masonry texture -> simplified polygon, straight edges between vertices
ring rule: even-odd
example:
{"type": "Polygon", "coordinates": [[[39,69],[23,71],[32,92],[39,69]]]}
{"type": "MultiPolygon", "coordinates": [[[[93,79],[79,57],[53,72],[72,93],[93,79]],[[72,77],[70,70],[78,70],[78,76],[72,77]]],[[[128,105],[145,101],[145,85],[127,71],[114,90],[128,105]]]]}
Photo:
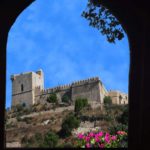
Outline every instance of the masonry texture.
{"type": "Polygon", "coordinates": [[[39,71],[35,72],[30,72],[14,75],[11,76],[12,84],[12,106],[14,106],[18,104],[25,104],[26,106],[30,106],[37,103],[46,103],[47,97],[52,93],[56,93],[59,103],[63,102],[62,101],[62,96],[67,96],[72,104],[74,104],[75,100],[78,98],[87,98],[89,103],[96,103],[103,104],[103,100],[105,96],[109,96],[112,98],[112,102],[115,104],[127,104],[128,102],[128,98],[127,94],[117,91],[110,91],[108,92],[100,80],[99,77],[90,78],[85,80],[81,80],[76,82],[72,82],[71,84],[67,85],[59,86],[52,88],[44,89],[44,74],[42,70],[40,69],[39,71]]]}

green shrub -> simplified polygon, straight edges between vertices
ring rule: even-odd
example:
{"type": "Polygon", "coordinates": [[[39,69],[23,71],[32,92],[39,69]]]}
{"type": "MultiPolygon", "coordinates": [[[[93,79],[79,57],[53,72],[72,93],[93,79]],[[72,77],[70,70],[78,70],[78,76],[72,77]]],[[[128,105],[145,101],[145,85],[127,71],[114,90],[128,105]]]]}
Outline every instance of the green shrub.
{"type": "Polygon", "coordinates": [[[69,97],[70,96],[64,95],[62,97],[62,102],[67,103],[69,103],[70,100],[69,97]]]}
{"type": "Polygon", "coordinates": [[[80,112],[84,107],[88,106],[88,100],[85,98],[78,98],[77,100],[76,98],[75,105],[75,112],[80,112]]]}
{"type": "Polygon", "coordinates": [[[41,147],[41,146],[43,143],[43,136],[39,133],[35,133],[34,138],[34,142],[37,147],[41,147]]]}
{"type": "Polygon", "coordinates": [[[46,147],[52,148],[56,147],[59,139],[58,135],[51,131],[49,131],[44,137],[44,141],[43,146],[46,147]]]}
{"type": "Polygon", "coordinates": [[[58,101],[56,93],[51,93],[47,99],[47,102],[52,103],[58,103],[58,101]]]}
{"type": "Polygon", "coordinates": [[[111,105],[112,104],[112,100],[110,96],[105,96],[104,99],[104,104],[107,105],[111,105]]]}
{"type": "Polygon", "coordinates": [[[42,137],[40,133],[35,133],[34,137],[36,141],[40,142],[42,139],[42,137]]]}
{"type": "Polygon", "coordinates": [[[8,124],[8,123],[5,125],[6,129],[13,127],[13,124],[11,123],[8,124]]]}
{"type": "Polygon", "coordinates": [[[116,134],[117,131],[126,131],[124,132],[128,133],[128,125],[120,124],[116,124],[118,125],[111,126],[109,129],[108,127],[110,134],[116,134]]]}
{"type": "Polygon", "coordinates": [[[128,122],[128,114],[129,116],[128,111],[128,106],[127,106],[125,107],[124,108],[123,112],[117,119],[117,120],[119,123],[126,124],[127,126],[128,122]]]}
{"type": "Polygon", "coordinates": [[[14,107],[15,111],[16,112],[20,112],[24,109],[23,105],[19,104],[18,104],[14,107]]]}
{"type": "Polygon", "coordinates": [[[73,114],[69,114],[63,121],[62,126],[61,135],[65,137],[70,136],[72,131],[74,128],[78,128],[80,123],[80,122],[73,114]]]}
{"type": "Polygon", "coordinates": [[[23,120],[22,119],[20,116],[19,116],[16,117],[16,118],[18,122],[23,120]]]}

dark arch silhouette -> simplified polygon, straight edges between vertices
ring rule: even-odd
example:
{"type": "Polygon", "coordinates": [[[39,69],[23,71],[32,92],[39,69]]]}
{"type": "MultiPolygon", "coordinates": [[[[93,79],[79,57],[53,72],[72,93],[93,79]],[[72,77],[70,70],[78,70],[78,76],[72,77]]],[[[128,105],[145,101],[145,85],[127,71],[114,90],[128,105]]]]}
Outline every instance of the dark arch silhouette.
{"type": "MultiPolygon", "coordinates": [[[[144,0],[139,2],[135,0],[94,0],[96,5],[102,4],[106,7],[118,18],[127,34],[129,42],[130,52],[130,60],[129,83],[129,136],[128,145],[129,149],[137,149],[139,148],[146,149],[146,147],[149,147],[150,123],[148,120],[149,119],[150,109],[149,93],[150,79],[149,67],[150,59],[150,20],[149,18],[150,14],[148,1],[144,0]]],[[[6,51],[7,39],[8,33],[11,27],[21,12],[31,4],[35,0],[2,0],[0,3],[0,53],[0,89],[1,93],[0,96],[1,104],[0,113],[4,119],[5,101],[5,91],[6,87],[5,83],[6,79],[6,51]]],[[[1,121],[1,125],[3,128],[0,128],[3,132],[5,122],[1,121]]],[[[0,134],[1,141],[5,140],[4,139],[4,135],[0,134]]]]}

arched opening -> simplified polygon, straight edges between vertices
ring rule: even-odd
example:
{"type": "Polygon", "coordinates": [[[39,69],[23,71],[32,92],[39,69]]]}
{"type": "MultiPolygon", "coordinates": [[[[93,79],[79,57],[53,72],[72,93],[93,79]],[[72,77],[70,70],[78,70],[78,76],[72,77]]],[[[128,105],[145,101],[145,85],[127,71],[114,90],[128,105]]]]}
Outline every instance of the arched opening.
{"type": "MultiPolygon", "coordinates": [[[[130,109],[129,126],[130,124],[129,131],[130,135],[129,136],[129,148],[133,149],[141,147],[141,149],[149,147],[149,135],[150,131],[149,127],[149,123],[147,120],[149,113],[149,106],[150,104],[148,100],[149,98],[149,87],[150,81],[148,72],[149,64],[149,50],[149,24],[150,26],[148,15],[149,17],[149,8],[148,1],[142,1],[142,3],[138,2],[125,0],[123,1],[116,0],[110,1],[104,0],[106,1],[97,1],[96,0],[97,4],[102,3],[106,6],[110,8],[113,12],[122,22],[126,27],[128,33],[130,44],[130,61],[131,59],[130,66],[130,83],[129,87],[130,109]],[[140,73],[139,77],[136,75],[140,73]]],[[[20,13],[30,4],[35,0],[27,0],[21,1],[15,0],[12,2],[11,0],[1,1],[2,6],[0,4],[1,10],[0,17],[3,21],[0,26],[1,28],[0,33],[0,37],[1,45],[0,43],[1,53],[0,58],[3,63],[0,67],[1,67],[2,74],[0,74],[2,86],[0,86],[1,92],[2,90],[1,96],[0,94],[1,99],[5,100],[5,87],[6,76],[6,51],[7,35],[10,28],[13,23],[20,13]],[[12,7],[10,9],[10,4],[12,7]],[[6,11],[9,9],[10,11],[6,11]]],[[[0,109],[3,118],[4,115],[5,103],[3,100],[1,105],[2,109],[0,109]]],[[[1,134],[1,138],[3,142],[3,134],[1,134]]],[[[2,127],[3,126],[3,122],[1,122],[2,127]]]]}

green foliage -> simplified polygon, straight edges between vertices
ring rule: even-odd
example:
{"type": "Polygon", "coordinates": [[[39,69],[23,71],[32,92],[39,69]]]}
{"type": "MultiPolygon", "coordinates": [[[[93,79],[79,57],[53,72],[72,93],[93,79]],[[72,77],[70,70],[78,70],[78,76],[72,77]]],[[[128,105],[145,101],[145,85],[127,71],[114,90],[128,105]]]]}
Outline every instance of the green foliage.
{"type": "Polygon", "coordinates": [[[34,137],[37,142],[41,143],[42,139],[43,141],[41,134],[39,133],[35,133],[34,137]]]}
{"type": "Polygon", "coordinates": [[[117,131],[126,131],[124,132],[128,133],[128,125],[120,124],[116,124],[118,125],[114,125],[109,128],[108,127],[110,134],[116,134],[117,131]]]}
{"type": "Polygon", "coordinates": [[[56,93],[51,93],[47,99],[47,102],[52,103],[58,103],[58,101],[56,93]]]}
{"type": "Polygon", "coordinates": [[[50,131],[45,135],[43,145],[45,147],[53,148],[56,147],[59,139],[58,135],[51,131],[50,131]]]}
{"type": "Polygon", "coordinates": [[[16,117],[16,118],[18,122],[21,121],[22,121],[21,117],[19,116],[16,117]]]}
{"type": "Polygon", "coordinates": [[[78,128],[80,123],[80,122],[73,114],[69,114],[63,121],[62,126],[61,135],[65,137],[66,136],[70,136],[71,135],[71,131],[75,128],[78,128]]]}
{"type": "Polygon", "coordinates": [[[6,123],[5,128],[6,126],[6,129],[13,127],[14,127],[12,123],[6,123]]]}
{"type": "Polygon", "coordinates": [[[24,108],[23,105],[19,104],[18,104],[15,106],[14,107],[15,112],[21,112],[23,109],[24,108]]]}
{"type": "Polygon", "coordinates": [[[25,147],[39,147],[43,148],[45,147],[52,148],[56,147],[59,139],[58,135],[51,131],[49,131],[44,135],[39,134],[41,133],[35,133],[35,135],[29,138],[28,138],[26,134],[22,139],[21,142],[25,147]]]}
{"type": "Polygon", "coordinates": [[[94,1],[88,0],[88,2],[87,6],[86,11],[83,11],[82,16],[88,20],[89,21],[89,25],[97,29],[101,32],[102,35],[105,35],[109,43],[115,43],[116,39],[119,40],[121,40],[124,36],[123,29],[120,24],[118,20],[117,20],[115,16],[113,16],[111,12],[106,8],[102,5],[101,6],[100,1],[94,1]]]}
{"type": "Polygon", "coordinates": [[[111,105],[112,104],[112,100],[110,96],[105,96],[104,99],[104,104],[107,105],[111,105]]]}
{"type": "Polygon", "coordinates": [[[129,116],[128,111],[128,106],[126,106],[123,111],[123,112],[117,119],[119,123],[126,124],[127,126],[128,122],[128,114],[129,116]]]}
{"type": "Polygon", "coordinates": [[[62,102],[69,103],[70,99],[69,100],[69,96],[65,95],[63,95],[62,98],[62,102]]]}
{"type": "Polygon", "coordinates": [[[77,100],[76,98],[75,105],[75,112],[77,112],[77,113],[81,111],[84,107],[88,106],[88,100],[85,98],[78,98],[77,100]]]}
{"type": "Polygon", "coordinates": [[[127,137],[128,139],[128,134],[124,131],[121,130],[120,132],[120,130],[118,131],[114,134],[113,135],[108,132],[99,131],[86,133],[82,134],[84,133],[79,133],[77,136],[77,137],[73,143],[75,143],[75,146],[79,148],[101,148],[99,149],[104,148],[127,148],[128,144],[127,137]]]}

